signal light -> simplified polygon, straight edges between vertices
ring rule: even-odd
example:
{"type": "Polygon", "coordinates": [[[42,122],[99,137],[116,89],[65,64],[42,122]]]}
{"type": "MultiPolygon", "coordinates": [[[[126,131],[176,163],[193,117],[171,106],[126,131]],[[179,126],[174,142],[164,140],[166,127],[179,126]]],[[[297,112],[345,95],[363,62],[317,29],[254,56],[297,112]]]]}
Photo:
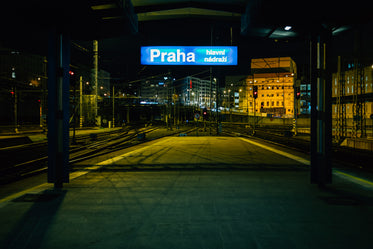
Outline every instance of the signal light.
{"type": "Polygon", "coordinates": [[[70,70],[69,73],[72,77],[74,74],[74,72],[70,70]]]}
{"type": "Polygon", "coordinates": [[[255,100],[258,96],[258,87],[257,86],[253,86],[253,96],[255,100]]]}
{"type": "Polygon", "coordinates": [[[295,95],[296,99],[299,99],[301,95],[300,91],[300,87],[295,87],[295,95]]]}
{"type": "Polygon", "coordinates": [[[206,120],[207,120],[207,114],[208,116],[207,111],[207,110],[208,109],[204,108],[202,113],[203,115],[203,119],[206,120]]]}

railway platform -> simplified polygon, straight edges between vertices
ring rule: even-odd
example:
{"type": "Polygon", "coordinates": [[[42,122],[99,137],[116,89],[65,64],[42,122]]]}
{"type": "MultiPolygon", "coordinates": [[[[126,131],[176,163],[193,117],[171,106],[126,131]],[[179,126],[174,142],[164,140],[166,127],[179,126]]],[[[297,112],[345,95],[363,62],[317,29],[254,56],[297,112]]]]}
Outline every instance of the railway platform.
{"type": "Polygon", "coordinates": [[[98,158],[81,165],[79,169],[71,173],[71,182],[64,185],[64,189],[53,189],[53,185],[46,183],[24,191],[19,194],[0,200],[0,248],[179,248],[203,249],[208,248],[233,248],[304,249],[308,248],[331,249],[372,248],[371,231],[373,220],[373,183],[367,180],[367,187],[347,179],[341,174],[335,175],[333,184],[322,189],[309,183],[309,171],[304,161],[293,155],[265,150],[240,138],[214,137],[169,137],[136,146],[110,158],[98,158]]]}

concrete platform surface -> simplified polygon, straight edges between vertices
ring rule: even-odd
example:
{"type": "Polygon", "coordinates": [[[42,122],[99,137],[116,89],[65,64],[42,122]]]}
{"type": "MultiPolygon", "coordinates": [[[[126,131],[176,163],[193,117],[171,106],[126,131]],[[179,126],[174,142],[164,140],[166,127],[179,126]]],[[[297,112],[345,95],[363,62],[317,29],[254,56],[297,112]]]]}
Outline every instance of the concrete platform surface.
{"type": "Polygon", "coordinates": [[[341,191],[341,189],[350,189],[345,182],[339,182],[327,191],[308,184],[308,172],[300,171],[287,171],[213,170],[122,172],[105,170],[90,173],[76,179],[61,191],[47,190],[41,193],[25,195],[0,208],[1,225],[0,234],[1,248],[191,248],[271,248],[333,248],[337,249],[372,248],[371,234],[373,222],[373,199],[341,191]]]}
{"type": "MultiPolygon", "coordinates": [[[[371,238],[373,222],[373,191],[335,176],[333,185],[323,189],[309,183],[309,171],[305,168],[297,168],[288,161],[277,170],[273,161],[282,159],[266,154],[273,167],[242,167],[233,168],[225,167],[214,168],[214,164],[224,159],[221,152],[215,162],[207,167],[154,169],[144,168],[129,169],[129,160],[117,160],[115,164],[101,167],[75,178],[61,190],[53,190],[49,185],[42,191],[34,189],[11,201],[0,204],[0,248],[103,248],[206,249],[235,249],[239,248],[278,249],[334,249],[373,248],[373,243],[371,238]],[[120,164],[127,165],[120,169],[120,164]]],[[[179,154],[183,149],[181,143],[173,142],[178,140],[163,140],[153,143],[154,153],[147,155],[143,146],[132,153],[131,163],[149,166],[153,162],[167,163],[165,157],[169,157],[173,164],[179,163],[163,145],[176,146],[179,154]],[[141,164],[138,160],[142,152],[143,157],[141,164]],[[163,156],[158,151],[166,152],[163,156]]],[[[212,142],[217,138],[194,140],[197,145],[185,143],[192,154],[193,148],[199,148],[206,152],[221,145],[214,146],[212,142]],[[207,140],[212,147],[202,146],[207,140]]],[[[197,149],[190,160],[198,163],[206,160],[205,156],[199,159],[200,154],[197,149]]],[[[250,157],[259,161],[258,153],[262,152],[258,147],[255,154],[250,157]]],[[[243,160],[242,153],[235,155],[239,163],[243,160]]],[[[252,150],[248,143],[243,150],[252,150]]],[[[228,152],[235,148],[221,148],[228,152]]],[[[238,137],[234,144],[240,145],[238,137]]]]}

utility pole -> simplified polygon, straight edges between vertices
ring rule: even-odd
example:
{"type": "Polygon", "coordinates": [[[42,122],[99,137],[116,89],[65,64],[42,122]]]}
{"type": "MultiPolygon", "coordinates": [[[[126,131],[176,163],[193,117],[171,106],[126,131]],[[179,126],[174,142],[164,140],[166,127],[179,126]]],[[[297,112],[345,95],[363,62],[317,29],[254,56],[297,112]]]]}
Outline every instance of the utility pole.
{"type": "Polygon", "coordinates": [[[256,126],[256,98],[254,98],[254,115],[253,130],[253,134],[255,134],[256,126]]]}
{"type": "Polygon", "coordinates": [[[18,109],[17,111],[18,107],[18,102],[17,89],[15,86],[14,91],[14,121],[15,129],[15,133],[16,133],[20,132],[18,130],[18,115],[17,117],[18,109]]]}
{"type": "Polygon", "coordinates": [[[77,144],[76,139],[76,108],[77,110],[76,105],[77,101],[76,100],[76,82],[74,82],[73,85],[73,122],[72,120],[73,124],[73,135],[71,143],[72,145],[76,145],[77,144]]]}
{"type": "Polygon", "coordinates": [[[294,90],[293,99],[293,135],[296,136],[297,134],[297,115],[298,97],[298,86],[297,86],[295,81],[293,77],[293,92],[294,90]]]}
{"type": "Polygon", "coordinates": [[[95,122],[96,126],[99,126],[101,124],[98,124],[98,86],[98,42],[99,41],[95,40],[93,42],[93,67],[94,74],[93,79],[94,77],[95,95],[95,122]]]}
{"type": "Polygon", "coordinates": [[[80,123],[80,128],[82,128],[83,124],[83,113],[82,109],[84,108],[82,108],[83,102],[83,91],[82,76],[80,76],[79,81],[80,85],[79,92],[80,90],[79,98],[80,96],[79,107],[80,123]]]}
{"type": "Polygon", "coordinates": [[[209,125],[209,132],[210,136],[212,134],[212,130],[210,129],[212,129],[210,120],[212,120],[212,97],[213,93],[212,88],[212,79],[213,81],[212,73],[212,66],[210,66],[210,91],[209,96],[210,94],[209,101],[210,111],[209,115],[209,119],[210,119],[208,123],[209,125]]]}
{"type": "Polygon", "coordinates": [[[113,94],[112,99],[113,97],[112,106],[112,128],[116,127],[115,126],[115,93],[114,84],[113,86],[113,91],[112,96],[113,94]]]}
{"type": "Polygon", "coordinates": [[[220,95],[219,88],[219,81],[217,81],[215,82],[216,96],[216,123],[217,135],[221,134],[220,133],[219,116],[219,93],[220,95]]]}

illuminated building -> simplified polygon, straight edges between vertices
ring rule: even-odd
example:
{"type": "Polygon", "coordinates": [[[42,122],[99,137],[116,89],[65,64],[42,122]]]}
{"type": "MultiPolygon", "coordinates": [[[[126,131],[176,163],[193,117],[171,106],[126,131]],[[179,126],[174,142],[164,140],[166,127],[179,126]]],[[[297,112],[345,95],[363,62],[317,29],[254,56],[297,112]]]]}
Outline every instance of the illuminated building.
{"type": "MultiPolygon", "coordinates": [[[[368,66],[363,68],[361,75],[357,76],[356,70],[353,69],[342,72],[340,77],[337,73],[333,73],[332,78],[332,97],[335,99],[342,96],[343,100],[341,104],[344,109],[345,114],[345,118],[354,118],[355,113],[354,112],[354,102],[353,97],[355,96],[360,99],[364,101],[364,118],[369,118],[373,112],[373,104],[372,100],[373,86],[373,70],[372,66],[368,66]],[[355,82],[357,77],[362,77],[359,82],[355,82]]],[[[334,101],[332,114],[333,118],[337,118],[338,108],[336,101],[334,101]]]]}
{"type": "Polygon", "coordinates": [[[213,79],[211,83],[210,80],[205,80],[194,77],[188,76],[183,81],[181,88],[181,103],[188,106],[197,106],[202,108],[205,107],[210,107],[210,102],[212,107],[216,106],[215,105],[216,87],[216,81],[213,79]]]}
{"type": "Polygon", "coordinates": [[[158,78],[143,80],[141,83],[140,97],[142,102],[144,103],[157,104],[163,104],[167,103],[168,97],[168,91],[169,89],[167,87],[169,82],[163,77],[158,77],[158,78]]]}
{"type": "Polygon", "coordinates": [[[296,63],[289,57],[281,57],[277,58],[269,58],[253,59],[251,63],[251,67],[253,75],[247,76],[240,85],[242,85],[242,88],[238,89],[239,103],[238,108],[241,112],[245,112],[251,115],[257,114],[255,115],[274,117],[285,117],[289,118],[294,117],[294,108],[296,108],[299,113],[299,101],[295,98],[294,89],[296,85],[296,63]],[[258,89],[257,98],[254,100],[253,93],[253,88],[255,85],[258,89]]]}
{"type": "Polygon", "coordinates": [[[333,131],[337,142],[342,142],[346,137],[350,136],[354,138],[364,138],[371,135],[371,131],[373,116],[373,66],[360,66],[356,67],[352,63],[347,65],[347,70],[339,70],[339,72],[332,75],[332,93],[333,103],[332,107],[333,131]]]}

